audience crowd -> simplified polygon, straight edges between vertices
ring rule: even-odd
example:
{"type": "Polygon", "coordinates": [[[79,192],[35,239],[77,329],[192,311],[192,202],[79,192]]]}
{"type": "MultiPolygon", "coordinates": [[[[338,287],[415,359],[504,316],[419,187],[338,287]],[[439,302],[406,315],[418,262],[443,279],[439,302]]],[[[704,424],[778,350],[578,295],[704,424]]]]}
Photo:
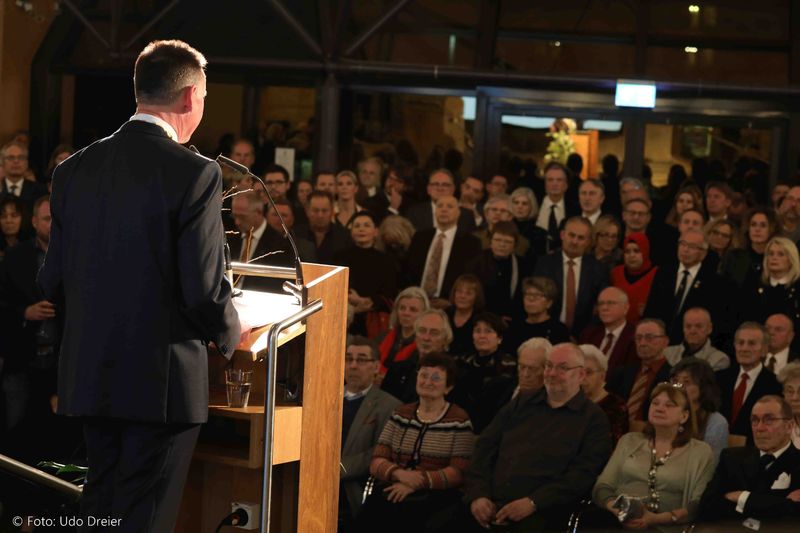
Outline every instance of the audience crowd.
{"type": "MultiPolygon", "coordinates": [[[[616,157],[606,156],[600,178],[580,179],[581,158],[573,153],[567,166],[549,162],[539,174],[534,167],[485,177],[459,175],[458,168],[433,168],[424,173],[378,157],[363,158],[354,170],[318,171],[311,180],[290,182],[289,171],[273,163],[258,166],[275,206],[271,205],[262,186],[234,173],[226,173],[224,219],[234,260],[291,265],[294,257],[283,235],[282,222],[295,237],[301,260],[349,266],[351,311],[345,365],[339,531],[534,531],[565,528],[570,515],[581,514],[583,527],[671,528],[706,519],[771,521],[800,515],[800,336],[794,335],[800,325],[800,185],[781,184],[769,195],[759,189],[759,170],[738,165],[729,175],[706,163],[672,169],[667,187],[657,190],[636,178],[619,176],[616,157]]],[[[50,221],[47,180],[29,171],[26,139],[18,138],[3,146],[0,189],[0,424],[5,452],[34,424],[58,424],[55,380],[62,311],[43,299],[34,279],[47,249],[50,221]]],[[[237,139],[228,154],[242,164],[253,167],[258,153],[251,140],[237,139]]],[[[268,281],[245,277],[236,281],[240,287],[275,289],[268,281]]],[[[54,152],[49,171],[72,151],[64,145],[54,152]]]]}

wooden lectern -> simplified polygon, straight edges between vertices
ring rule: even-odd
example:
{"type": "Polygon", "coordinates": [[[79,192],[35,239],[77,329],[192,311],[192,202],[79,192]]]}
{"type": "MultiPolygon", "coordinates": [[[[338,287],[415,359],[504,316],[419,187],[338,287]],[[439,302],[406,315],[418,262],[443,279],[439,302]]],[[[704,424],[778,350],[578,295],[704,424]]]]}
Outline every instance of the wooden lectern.
{"type": "MultiPolygon", "coordinates": [[[[297,303],[285,305],[288,297],[275,295],[275,304],[267,304],[270,323],[253,331],[246,345],[238,347],[232,361],[233,367],[254,371],[249,405],[245,408],[227,408],[223,371],[210,367],[210,390],[209,422],[201,433],[187,480],[176,531],[180,533],[213,532],[221,520],[230,513],[232,502],[262,503],[262,488],[271,489],[269,520],[270,532],[328,533],[336,530],[338,506],[344,361],[348,287],[348,268],[302,263],[309,304],[304,308],[297,303]],[[270,351],[289,342],[301,342],[304,335],[305,353],[302,376],[302,405],[274,406],[274,438],[272,444],[265,442],[265,432],[269,434],[271,418],[265,415],[265,406],[274,395],[275,359],[267,357],[270,351]],[[265,449],[272,454],[272,467],[265,468],[265,449]],[[271,363],[273,383],[267,383],[267,370],[271,363]]],[[[270,276],[294,279],[294,269],[269,266],[270,276]]],[[[234,263],[234,273],[252,273],[260,269],[234,263]]],[[[265,530],[266,514],[262,508],[259,527],[247,529],[265,530]]]]}

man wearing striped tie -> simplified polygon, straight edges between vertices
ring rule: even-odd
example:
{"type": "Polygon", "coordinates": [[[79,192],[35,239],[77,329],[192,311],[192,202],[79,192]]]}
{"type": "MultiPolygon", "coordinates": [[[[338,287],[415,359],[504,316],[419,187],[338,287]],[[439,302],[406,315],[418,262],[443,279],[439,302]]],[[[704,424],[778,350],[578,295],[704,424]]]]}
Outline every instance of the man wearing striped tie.
{"type": "Polygon", "coordinates": [[[657,319],[643,319],[637,324],[634,338],[637,355],[639,359],[636,363],[620,368],[610,377],[607,388],[627,401],[630,422],[646,420],[649,407],[650,393],[657,384],[669,380],[671,366],[664,357],[664,351],[669,343],[664,323],[657,319]]]}

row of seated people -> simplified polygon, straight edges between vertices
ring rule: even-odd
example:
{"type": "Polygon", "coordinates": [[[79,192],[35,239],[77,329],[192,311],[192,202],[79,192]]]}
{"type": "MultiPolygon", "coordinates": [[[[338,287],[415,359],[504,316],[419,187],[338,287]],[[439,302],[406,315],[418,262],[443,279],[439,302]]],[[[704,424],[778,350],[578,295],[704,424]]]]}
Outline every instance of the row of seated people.
{"type": "MultiPolygon", "coordinates": [[[[503,531],[563,530],[582,499],[590,497],[596,508],[583,511],[581,524],[595,530],[660,528],[697,521],[749,520],[771,525],[800,516],[800,432],[800,363],[789,364],[781,373],[786,399],[777,394],[749,395],[750,409],[739,412],[753,432],[752,444],[727,449],[728,423],[719,413],[714,374],[708,362],[690,356],[677,364],[662,382],[637,380],[626,401],[603,387],[607,357],[596,346],[564,343],[553,346],[545,339],[528,339],[520,349],[515,366],[513,357],[491,363],[496,369],[484,383],[507,378],[507,397],[480,431],[472,423],[485,406],[463,403],[463,388],[474,384],[474,360],[459,360],[440,351],[422,353],[414,380],[417,400],[404,404],[377,385],[381,362],[378,345],[364,337],[352,337],[346,351],[346,382],[343,414],[340,531],[477,531],[488,529],[503,531]],[[643,421],[627,415],[630,401],[645,404],[643,421]]],[[[643,321],[637,328],[637,342],[650,343],[665,332],[657,321],[643,321]]],[[[768,334],[757,324],[744,324],[736,333],[743,352],[752,338],[768,334]]],[[[497,320],[484,315],[474,329],[477,344],[497,320]]],[[[418,328],[426,328],[425,316],[442,318],[437,310],[417,318],[418,328]]]]}

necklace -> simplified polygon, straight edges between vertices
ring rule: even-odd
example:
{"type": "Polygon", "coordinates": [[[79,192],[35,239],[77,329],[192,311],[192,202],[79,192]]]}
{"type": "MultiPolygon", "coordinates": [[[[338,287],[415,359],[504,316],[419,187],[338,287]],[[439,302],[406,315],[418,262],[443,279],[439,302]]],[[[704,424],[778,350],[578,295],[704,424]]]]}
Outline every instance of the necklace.
{"type": "Polygon", "coordinates": [[[659,512],[660,500],[660,495],[656,488],[656,474],[659,467],[664,465],[667,462],[671,455],[672,449],[670,448],[661,458],[657,457],[657,451],[655,445],[655,441],[651,450],[650,469],[648,473],[648,499],[646,505],[648,510],[655,513],[659,512]]]}
{"type": "Polygon", "coordinates": [[[420,414],[420,406],[416,410],[416,416],[421,423],[426,424],[430,424],[440,419],[444,414],[450,406],[450,402],[445,402],[444,406],[440,413],[435,418],[429,419],[424,419],[420,414]]]}

